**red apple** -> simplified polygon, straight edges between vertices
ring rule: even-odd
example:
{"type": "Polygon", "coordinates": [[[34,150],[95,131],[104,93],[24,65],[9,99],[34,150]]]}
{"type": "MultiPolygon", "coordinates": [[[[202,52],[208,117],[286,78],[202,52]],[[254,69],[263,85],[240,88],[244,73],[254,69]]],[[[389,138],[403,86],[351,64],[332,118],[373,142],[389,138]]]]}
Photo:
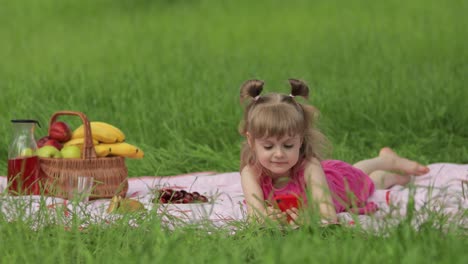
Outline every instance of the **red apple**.
{"type": "Polygon", "coordinates": [[[49,136],[45,136],[41,138],[35,143],[37,143],[37,147],[40,148],[45,145],[43,144],[50,139],[49,136]]]}
{"type": "Polygon", "coordinates": [[[46,145],[52,146],[59,150],[61,150],[63,146],[59,141],[55,139],[49,138],[48,140],[44,142],[43,146],[48,146],[46,145]]]}
{"type": "Polygon", "coordinates": [[[52,124],[49,129],[49,137],[56,140],[60,142],[65,142],[71,139],[72,135],[72,132],[70,128],[67,123],[61,121],[57,121],[53,123],[52,124]]]}

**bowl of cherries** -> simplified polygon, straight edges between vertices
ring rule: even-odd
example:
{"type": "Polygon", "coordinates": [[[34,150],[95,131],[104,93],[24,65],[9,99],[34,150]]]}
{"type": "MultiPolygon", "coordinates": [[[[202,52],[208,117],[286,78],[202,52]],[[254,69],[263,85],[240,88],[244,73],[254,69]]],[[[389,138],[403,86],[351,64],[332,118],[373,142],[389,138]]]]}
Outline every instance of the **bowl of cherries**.
{"type": "Polygon", "coordinates": [[[183,189],[177,190],[169,188],[162,188],[157,191],[154,200],[153,198],[153,203],[168,204],[180,204],[203,203],[207,203],[208,199],[205,195],[201,195],[199,192],[193,191],[195,192],[190,192],[183,189]]]}
{"type": "Polygon", "coordinates": [[[180,218],[184,218],[190,220],[201,220],[209,218],[213,210],[213,205],[210,201],[207,196],[195,191],[192,192],[181,189],[163,188],[156,191],[154,198],[152,201],[155,204],[159,204],[161,211],[180,218]]]}

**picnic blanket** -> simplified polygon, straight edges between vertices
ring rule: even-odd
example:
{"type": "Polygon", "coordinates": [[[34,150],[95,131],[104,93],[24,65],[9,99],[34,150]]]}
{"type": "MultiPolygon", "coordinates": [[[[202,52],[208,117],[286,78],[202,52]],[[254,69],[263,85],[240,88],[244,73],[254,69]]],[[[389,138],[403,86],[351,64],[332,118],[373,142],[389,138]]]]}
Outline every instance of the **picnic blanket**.
{"type": "MultiPolygon", "coordinates": [[[[246,207],[242,191],[239,172],[218,173],[214,172],[198,172],[173,176],[146,176],[129,178],[129,187],[126,197],[140,201],[145,207],[149,215],[161,215],[164,222],[173,227],[186,223],[209,222],[216,226],[228,226],[233,223],[246,220],[246,207]],[[203,204],[166,204],[152,203],[158,190],[162,188],[183,189],[190,192],[198,192],[209,197],[211,202],[203,204]]],[[[408,216],[409,211],[413,217],[412,221],[416,227],[423,223],[435,212],[447,217],[447,224],[455,224],[468,228],[467,210],[468,206],[468,165],[444,163],[429,164],[430,172],[425,175],[415,177],[409,187],[397,186],[384,190],[376,190],[369,200],[377,204],[379,209],[374,215],[353,215],[349,213],[338,213],[339,222],[349,225],[361,225],[364,229],[377,230],[389,225],[397,224],[408,216]]],[[[73,216],[83,217],[90,222],[103,222],[108,223],[120,216],[116,214],[107,214],[107,209],[111,201],[107,199],[95,200],[78,204],[73,204],[64,199],[53,197],[29,196],[12,196],[6,195],[7,180],[5,176],[0,176],[0,205],[1,212],[8,221],[14,221],[20,218],[24,220],[31,220],[32,228],[36,228],[44,224],[43,215],[39,214],[41,207],[56,209],[59,204],[65,211],[52,210],[45,224],[62,223],[73,216]]]]}

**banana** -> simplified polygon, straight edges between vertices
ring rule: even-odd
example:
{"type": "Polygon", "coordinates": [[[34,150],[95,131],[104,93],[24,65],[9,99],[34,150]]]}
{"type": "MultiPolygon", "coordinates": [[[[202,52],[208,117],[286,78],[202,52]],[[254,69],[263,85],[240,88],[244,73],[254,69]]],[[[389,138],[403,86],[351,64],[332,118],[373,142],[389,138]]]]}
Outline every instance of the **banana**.
{"type": "MultiPolygon", "coordinates": [[[[109,146],[105,146],[110,144],[99,144],[94,146],[95,147],[96,155],[99,157],[105,157],[109,155],[110,155],[111,148],[109,146]]],[[[112,145],[111,143],[110,145],[112,145]]]]}
{"type": "Polygon", "coordinates": [[[104,122],[96,121],[91,122],[93,125],[102,127],[103,129],[107,129],[114,132],[117,137],[117,142],[121,142],[125,141],[125,134],[118,128],[108,123],[104,122]]]}
{"type": "Polygon", "coordinates": [[[110,155],[121,156],[129,158],[143,158],[144,154],[144,152],[139,148],[138,147],[128,143],[124,142],[109,144],[102,143],[96,146],[96,149],[99,145],[100,147],[109,148],[110,150],[110,155]]]}
{"type": "MultiPolygon", "coordinates": [[[[63,146],[77,145],[78,146],[84,145],[84,138],[74,138],[76,139],[72,139],[66,142],[65,142],[63,146]]],[[[97,140],[93,139],[93,145],[96,145],[100,143],[97,140]]]]}
{"type": "Polygon", "coordinates": [[[119,204],[122,198],[119,196],[113,196],[111,200],[108,208],[107,209],[107,213],[113,213],[119,206],[119,204]]]}
{"type": "Polygon", "coordinates": [[[140,159],[144,157],[144,151],[139,148],[138,147],[138,151],[133,155],[129,156],[129,158],[140,159]]]}
{"type": "MultiPolygon", "coordinates": [[[[93,139],[94,139],[100,142],[107,143],[114,143],[118,142],[119,138],[122,138],[123,133],[122,132],[122,136],[113,129],[108,128],[110,127],[104,127],[101,125],[96,125],[95,122],[90,122],[90,123],[92,134],[93,139]]],[[[84,125],[80,126],[72,132],[72,139],[80,138],[84,138],[84,125]]]]}

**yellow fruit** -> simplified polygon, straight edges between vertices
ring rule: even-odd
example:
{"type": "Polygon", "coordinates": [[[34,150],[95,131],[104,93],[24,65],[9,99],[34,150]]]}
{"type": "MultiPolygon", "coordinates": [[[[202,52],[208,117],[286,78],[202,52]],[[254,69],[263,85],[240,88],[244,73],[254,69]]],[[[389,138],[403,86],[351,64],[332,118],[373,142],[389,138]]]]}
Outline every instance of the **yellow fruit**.
{"type": "MultiPolygon", "coordinates": [[[[78,145],[76,146],[83,145],[84,143],[84,138],[75,138],[70,140],[66,142],[65,142],[63,146],[78,145]]],[[[93,139],[92,142],[93,140],[93,145],[96,145],[100,143],[97,140],[93,139]]]]}
{"type": "Polygon", "coordinates": [[[111,150],[112,149],[108,146],[105,146],[108,144],[99,144],[94,146],[95,147],[96,155],[99,157],[105,157],[109,155],[111,150]]]}
{"type": "Polygon", "coordinates": [[[96,121],[92,121],[94,122],[90,122],[94,125],[92,126],[99,126],[103,128],[114,132],[117,138],[117,142],[123,142],[125,139],[125,134],[118,128],[108,123],[104,122],[96,121]]]}
{"type": "Polygon", "coordinates": [[[132,158],[139,159],[144,157],[144,151],[139,148],[138,147],[138,151],[133,155],[127,157],[132,158]]]}
{"type": "Polygon", "coordinates": [[[129,158],[143,158],[144,154],[144,152],[139,148],[138,147],[131,144],[124,142],[120,142],[122,143],[104,144],[104,143],[97,145],[103,147],[110,148],[110,155],[121,156],[129,158]]]}
{"type": "MultiPolygon", "coordinates": [[[[92,134],[92,138],[100,142],[109,143],[113,143],[118,142],[118,141],[121,136],[115,130],[111,129],[108,127],[104,127],[101,125],[97,125],[93,123],[95,122],[90,122],[90,125],[92,134]]],[[[72,139],[80,138],[84,138],[84,125],[82,125],[73,131],[72,135],[72,139]]]]}
{"type": "Polygon", "coordinates": [[[119,205],[117,209],[117,212],[122,213],[131,213],[135,212],[144,211],[145,210],[144,205],[140,202],[136,200],[126,198],[122,198],[124,199],[121,199],[119,205]]]}
{"type": "Polygon", "coordinates": [[[107,213],[132,213],[136,212],[143,211],[145,210],[144,205],[140,202],[139,201],[127,198],[122,198],[119,196],[114,196],[111,200],[111,201],[108,208],[107,209],[107,213]]]}
{"type": "Polygon", "coordinates": [[[120,200],[121,200],[121,197],[119,196],[113,196],[111,200],[108,208],[107,209],[107,213],[111,213],[115,211],[118,208],[120,200]]]}

